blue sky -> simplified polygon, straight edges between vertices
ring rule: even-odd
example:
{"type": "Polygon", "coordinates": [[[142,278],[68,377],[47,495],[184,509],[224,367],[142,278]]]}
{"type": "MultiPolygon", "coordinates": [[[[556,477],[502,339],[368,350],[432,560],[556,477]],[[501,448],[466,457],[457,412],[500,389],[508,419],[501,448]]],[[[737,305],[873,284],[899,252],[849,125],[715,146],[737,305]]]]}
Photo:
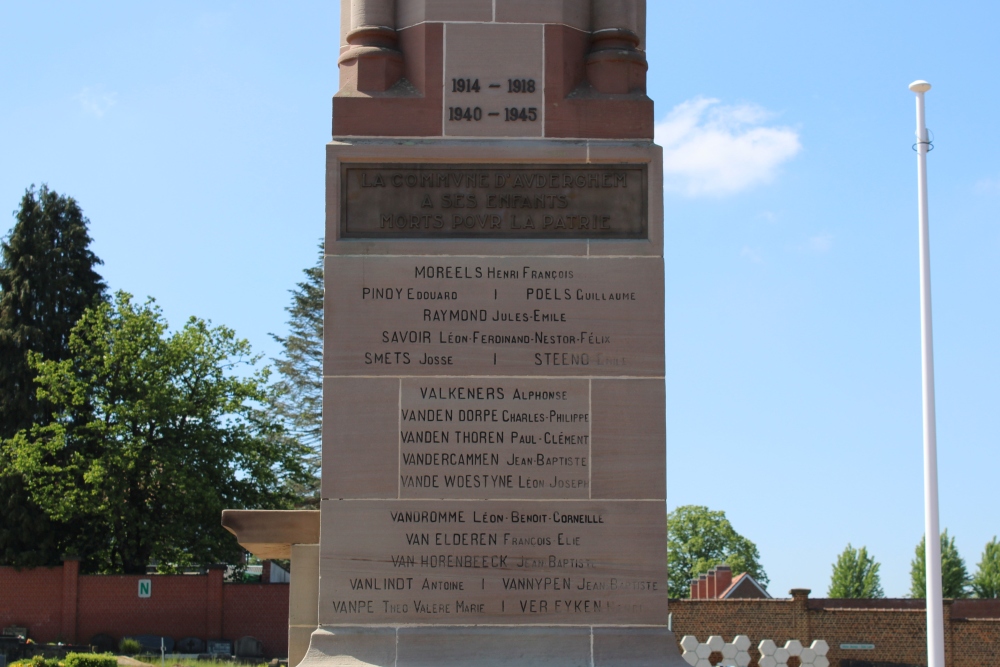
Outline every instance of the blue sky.
{"type": "MultiPolygon", "coordinates": [[[[942,516],[972,571],[987,540],[1000,531],[996,491],[1000,462],[998,391],[1000,322],[1000,136],[993,130],[998,103],[1000,4],[983,2],[672,2],[649,0],[649,87],[666,156],[668,505],[701,504],[726,511],[736,528],[758,544],[776,596],[798,586],[825,595],[832,561],[848,542],[865,547],[880,561],[887,595],[907,594],[910,560],[923,527],[915,159],[912,79],[929,79],[928,121],[937,145],[929,160],[942,516]]],[[[44,183],[81,201],[110,287],[155,297],[174,326],[192,314],[231,326],[270,357],[278,351],[267,334],[284,332],[288,292],[314,258],[323,223],[324,146],[330,135],[330,99],[337,86],[338,3],[64,3],[11,1],[0,4],[0,205],[13,212],[27,185],[44,183]]]]}

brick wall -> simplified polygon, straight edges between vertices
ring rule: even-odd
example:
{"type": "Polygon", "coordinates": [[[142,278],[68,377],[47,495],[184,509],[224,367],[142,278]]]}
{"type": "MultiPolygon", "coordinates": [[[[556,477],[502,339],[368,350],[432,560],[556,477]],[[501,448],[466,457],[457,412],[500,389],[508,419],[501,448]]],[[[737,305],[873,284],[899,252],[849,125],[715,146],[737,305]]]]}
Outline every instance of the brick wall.
{"type": "Polygon", "coordinates": [[[76,575],[77,563],[65,563],[64,567],[18,570],[0,566],[0,628],[12,625],[27,627],[32,638],[40,642],[88,642],[95,634],[107,634],[115,638],[145,634],[169,636],[176,640],[191,636],[203,639],[226,639],[234,641],[244,636],[252,636],[263,642],[265,656],[270,657],[287,657],[288,584],[223,584],[222,570],[210,570],[207,575],[76,575]],[[151,579],[151,598],[138,598],[139,579],[151,579]]]}
{"type": "MultiPolygon", "coordinates": [[[[0,566],[0,627],[14,625],[27,626],[32,637],[40,641],[86,641],[101,632],[117,639],[125,635],[160,634],[178,639],[189,636],[235,640],[248,635],[262,640],[267,657],[287,656],[288,584],[222,584],[222,570],[211,570],[208,575],[75,576],[75,562],[64,568],[42,568],[18,571],[0,566]],[[138,579],[152,579],[152,598],[138,599],[138,579]],[[75,598],[75,627],[70,628],[66,617],[75,598]]],[[[809,599],[805,590],[797,590],[793,599],[676,600],[669,603],[676,638],[691,634],[703,641],[713,634],[729,639],[738,634],[747,634],[755,645],[764,638],[781,644],[792,638],[806,643],[824,638],[831,646],[828,656],[834,667],[842,660],[926,665],[925,614],[923,600],[847,600],[809,599]],[[872,643],[875,650],[849,651],[840,649],[841,643],[872,643]]],[[[945,602],[945,632],[946,656],[948,667],[976,667],[1000,662],[1000,600],[958,600],[945,602]]],[[[757,651],[751,651],[756,666],[757,651]]]]}
{"type": "Polygon", "coordinates": [[[223,586],[223,605],[224,609],[222,632],[225,637],[235,639],[247,635],[255,637],[264,643],[265,651],[270,656],[287,657],[289,597],[289,584],[234,584],[223,586]],[[270,653],[267,648],[273,646],[281,646],[280,653],[270,653]]]}
{"type": "Polygon", "coordinates": [[[32,633],[53,640],[58,639],[61,632],[63,568],[39,568],[19,571],[8,567],[0,567],[0,628],[12,625],[30,628],[32,633]]]}
{"type": "MultiPolygon", "coordinates": [[[[763,639],[771,639],[780,645],[790,639],[799,639],[805,646],[817,639],[826,640],[830,646],[828,657],[833,667],[847,660],[910,665],[926,665],[926,618],[923,600],[854,600],[808,599],[806,591],[793,591],[797,595],[790,599],[680,600],[670,602],[673,629],[679,641],[684,635],[692,635],[704,642],[710,635],[720,635],[729,641],[737,634],[747,635],[752,640],[752,667],[756,667],[759,656],[755,646],[763,639]],[[840,644],[875,644],[875,650],[842,650],[840,644]]],[[[979,667],[1000,662],[1000,600],[947,600],[945,604],[945,638],[946,662],[949,667],[979,667]]]]}
{"type": "Polygon", "coordinates": [[[192,636],[204,639],[218,637],[206,637],[207,617],[206,600],[209,576],[191,575],[152,575],[144,577],[129,575],[84,575],[79,578],[77,641],[87,641],[96,634],[107,634],[116,638],[146,634],[155,634],[169,636],[175,639],[192,636]],[[138,579],[151,579],[151,598],[138,599],[138,579]]]}

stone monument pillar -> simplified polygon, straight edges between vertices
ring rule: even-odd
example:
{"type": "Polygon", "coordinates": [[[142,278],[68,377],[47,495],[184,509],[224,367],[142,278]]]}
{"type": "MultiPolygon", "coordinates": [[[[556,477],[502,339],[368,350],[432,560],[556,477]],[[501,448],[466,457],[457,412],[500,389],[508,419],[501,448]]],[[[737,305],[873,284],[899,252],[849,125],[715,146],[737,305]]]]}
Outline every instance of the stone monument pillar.
{"type": "Polygon", "coordinates": [[[680,659],[668,626],[665,505],[664,347],[661,152],[653,143],[652,101],[645,95],[644,0],[343,0],[339,89],[333,100],[333,139],[327,148],[326,296],[323,467],[317,622],[303,665],[449,666],[454,665],[661,665],[680,659]]]}

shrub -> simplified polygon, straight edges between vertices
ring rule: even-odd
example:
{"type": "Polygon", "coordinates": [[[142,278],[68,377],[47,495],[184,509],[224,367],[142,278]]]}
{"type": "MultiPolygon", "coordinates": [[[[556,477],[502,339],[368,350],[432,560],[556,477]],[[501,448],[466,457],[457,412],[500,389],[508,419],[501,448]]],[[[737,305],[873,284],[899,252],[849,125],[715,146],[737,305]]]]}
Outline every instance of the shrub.
{"type": "Polygon", "coordinates": [[[62,664],[62,667],[117,667],[117,660],[113,655],[109,654],[79,653],[68,653],[62,664]]]}
{"type": "Polygon", "coordinates": [[[142,651],[142,645],[135,639],[128,637],[123,637],[119,644],[119,652],[124,655],[134,656],[142,651]]]}
{"type": "Polygon", "coordinates": [[[47,659],[40,655],[37,655],[30,658],[22,660],[17,662],[11,663],[9,667],[59,667],[59,660],[56,658],[47,659]]]}

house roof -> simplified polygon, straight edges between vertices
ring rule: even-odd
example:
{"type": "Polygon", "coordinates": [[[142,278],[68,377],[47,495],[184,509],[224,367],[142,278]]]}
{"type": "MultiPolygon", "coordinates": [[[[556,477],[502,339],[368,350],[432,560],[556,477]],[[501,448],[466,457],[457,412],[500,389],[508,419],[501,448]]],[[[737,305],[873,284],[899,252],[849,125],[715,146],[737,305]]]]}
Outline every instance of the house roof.
{"type": "Polygon", "coordinates": [[[752,576],[747,573],[742,573],[735,578],[727,589],[718,595],[718,599],[757,598],[765,598],[769,599],[772,597],[752,576]]]}

